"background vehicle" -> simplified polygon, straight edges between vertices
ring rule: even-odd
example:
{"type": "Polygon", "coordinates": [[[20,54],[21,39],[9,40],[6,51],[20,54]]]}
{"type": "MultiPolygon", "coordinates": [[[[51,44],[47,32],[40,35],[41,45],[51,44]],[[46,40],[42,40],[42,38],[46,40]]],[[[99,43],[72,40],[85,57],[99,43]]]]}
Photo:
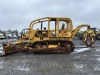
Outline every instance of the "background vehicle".
{"type": "Polygon", "coordinates": [[[5,35],[6,39],[11,39],[12,38],[12,34],[10,33],[8,33],[5,35]]]}
{"type": "Polygon", "coordinates": [[[13,33],[11,38],[14,38],[12,39],[19,37],[15,34],[14,35],[13,33]]]}
{"type": "Polygon", "coordinates": [[[88,27],[87,28],[86,34],[84,31],[84,39],[82,40],[84,44],[88,47],[90,47],[94,42],[94,35],[95,37],[93,30],[90,29],[90,25],[85,24],[81,25],[80,25],[75,29],[73,30],[72,20],[70,18],[54,17],[45,17],[47,18],[42,18],[35,20],[31,22],[29,27],[27,33],[22,33],[22,35],[21,39],[15,42],[11,42],[10,44],[3,44],[3,51],[2,55],[6,55],[7,54],[21,51],[32,52],[36,53],[43,52],[62,52],[69,53],[73,51],[75,47],[74,46],[73,42],[72,41],[74,37],[79,30],[84,27],[88,27]],[[87,38],[88,36],[86,35],[90,35],[89,37],[91,38],[89,45],[87,42],[87,38]],[[34,27],[36,26],[37,28],[34,27]]]}
{"type": "Polygon", "coordinates": [[[0,35],[0,39],[5,39],[5,37],[1,32],[0,35]]]}

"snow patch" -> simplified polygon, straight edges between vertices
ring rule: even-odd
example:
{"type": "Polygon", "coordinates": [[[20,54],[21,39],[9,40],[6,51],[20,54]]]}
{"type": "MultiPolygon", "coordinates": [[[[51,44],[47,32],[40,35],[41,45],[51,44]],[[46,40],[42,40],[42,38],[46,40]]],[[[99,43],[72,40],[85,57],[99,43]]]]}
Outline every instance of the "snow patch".
{"type": "Polygon", "coordinates": [[[96,71],[100,71],[100,67],[99,66],[95,66],[94,70],[96,71]]]}
{"type": "Polygon", "coordinates": [[[4,65],[0,65],[0,69],[4,68],[4,65]]]}
{"type": "Polygon", "coordinates": [[[85,51],[90,50],[90,48],[82,48],[80,49],[76,49],[74,50],[76,54],[77,53],[85,51]]]}
{"type": "Polygon", "coordinates": [[[96,59],[99,61],[100,61],[100,58],[96,59]]]}
{"type": "Polygon", "coordinates": [[[24,66],[22,67],[20,66],[16,68],[17,70],[24,71],[30,71],[30,68],[25,68],[24,66]]]}
{"type": "Polygon", "coordinates": [[[77,47],[87,47],[84,45],[80,45],[78,46],[74,46],[77,47]]]}
{"type": "Polygon", "coordinates": [[[5,62],[1,61],[0,64],[0,69],[4,68],[4,67],[3,63],[5,62]]]}
{"type": "Polygon", "coordinates": [[[83,64],[74,64],[74,65],[77,69],[81,69],[85,67],[84,66],[83,64]]]}
{"type": "Polygon", "coordinates": [[[96,48],[97,53],[99,50],[100,52],[100,48],[96,48]]]}

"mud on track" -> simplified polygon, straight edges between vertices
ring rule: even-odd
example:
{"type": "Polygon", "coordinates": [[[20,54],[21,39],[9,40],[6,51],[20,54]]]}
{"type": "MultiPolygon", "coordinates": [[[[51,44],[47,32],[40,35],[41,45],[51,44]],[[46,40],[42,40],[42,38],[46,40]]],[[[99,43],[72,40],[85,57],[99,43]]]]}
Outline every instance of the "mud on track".
{"type": "MultiPolygon", "coordinates": [[[[82,42],[78,39],[76,37],[73,41],[76,46],[76,47],[75,51],[70,54],[62,54],[64,53],[60,54],[36,54],[38,55],[30,54],[23,53],[21,52],[22,53],[17,53],[2,57],[0,57],[0,75],[100,75],[100,40],[95,43],[92,48],[85,48],[84,47],[82,42]],[[83,48],[79,48],[80,46],[83,47],[83,48]]],[[[0,41],[1,42],[7,42],[4,40],[2,41],[0,41]]]]}

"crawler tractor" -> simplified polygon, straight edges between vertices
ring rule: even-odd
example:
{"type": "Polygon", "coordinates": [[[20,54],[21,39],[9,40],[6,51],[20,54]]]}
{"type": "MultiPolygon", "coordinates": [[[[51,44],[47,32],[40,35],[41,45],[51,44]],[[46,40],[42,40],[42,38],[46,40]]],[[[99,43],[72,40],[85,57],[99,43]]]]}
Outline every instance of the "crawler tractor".
{"type": "Polygon", "coordinates": [[[84,32],[84,39],[82,40],[84,44],[88,47],[90,47],[94,42],[94,35],[95,37],[93,30],[90,29],[90,25],[85,24],[81,25],[80,25],[75,29],[73,30],[72,20],[70,18],[54,17],[44,17],[46,18],[41,18],[33,21],[31,22],[27,32],[22,33],[21,38],[22,39],[20,39],[15,42],[11,42],[3,44],[2,54],[0,55],[5,55],[13,53],[22,51],[27,52],[32,52],[36,53],[43,52],[60,52],[69,53],[73,52],[73,51],[75,47],[72,41],[75,35],[81,28],[86,27],[87,27],[87,31],[84,32]],[[90,43],[87,42],[88,37],[90,37],[90,43]]]}

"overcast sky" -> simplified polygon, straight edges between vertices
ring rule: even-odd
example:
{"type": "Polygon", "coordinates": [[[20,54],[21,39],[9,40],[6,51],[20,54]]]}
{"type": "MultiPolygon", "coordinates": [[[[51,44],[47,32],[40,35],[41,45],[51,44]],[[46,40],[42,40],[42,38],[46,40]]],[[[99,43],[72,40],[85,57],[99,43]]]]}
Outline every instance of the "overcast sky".
{"type": "Polygon", "coordinates": [[[74,28],[80,24],[87,24],[85,23],[92,25],[90,26],[100,28],[100,0],[0,0],[0,29],[5,30],[10,29],[14,29],[23,30],[21,29],[29,27],[30,22],[35,19],[44,17],[49,16],[55,16],[57,17],[61,16],[63,17],[67,17],[71,18],[73,22],[74,28]]]}

